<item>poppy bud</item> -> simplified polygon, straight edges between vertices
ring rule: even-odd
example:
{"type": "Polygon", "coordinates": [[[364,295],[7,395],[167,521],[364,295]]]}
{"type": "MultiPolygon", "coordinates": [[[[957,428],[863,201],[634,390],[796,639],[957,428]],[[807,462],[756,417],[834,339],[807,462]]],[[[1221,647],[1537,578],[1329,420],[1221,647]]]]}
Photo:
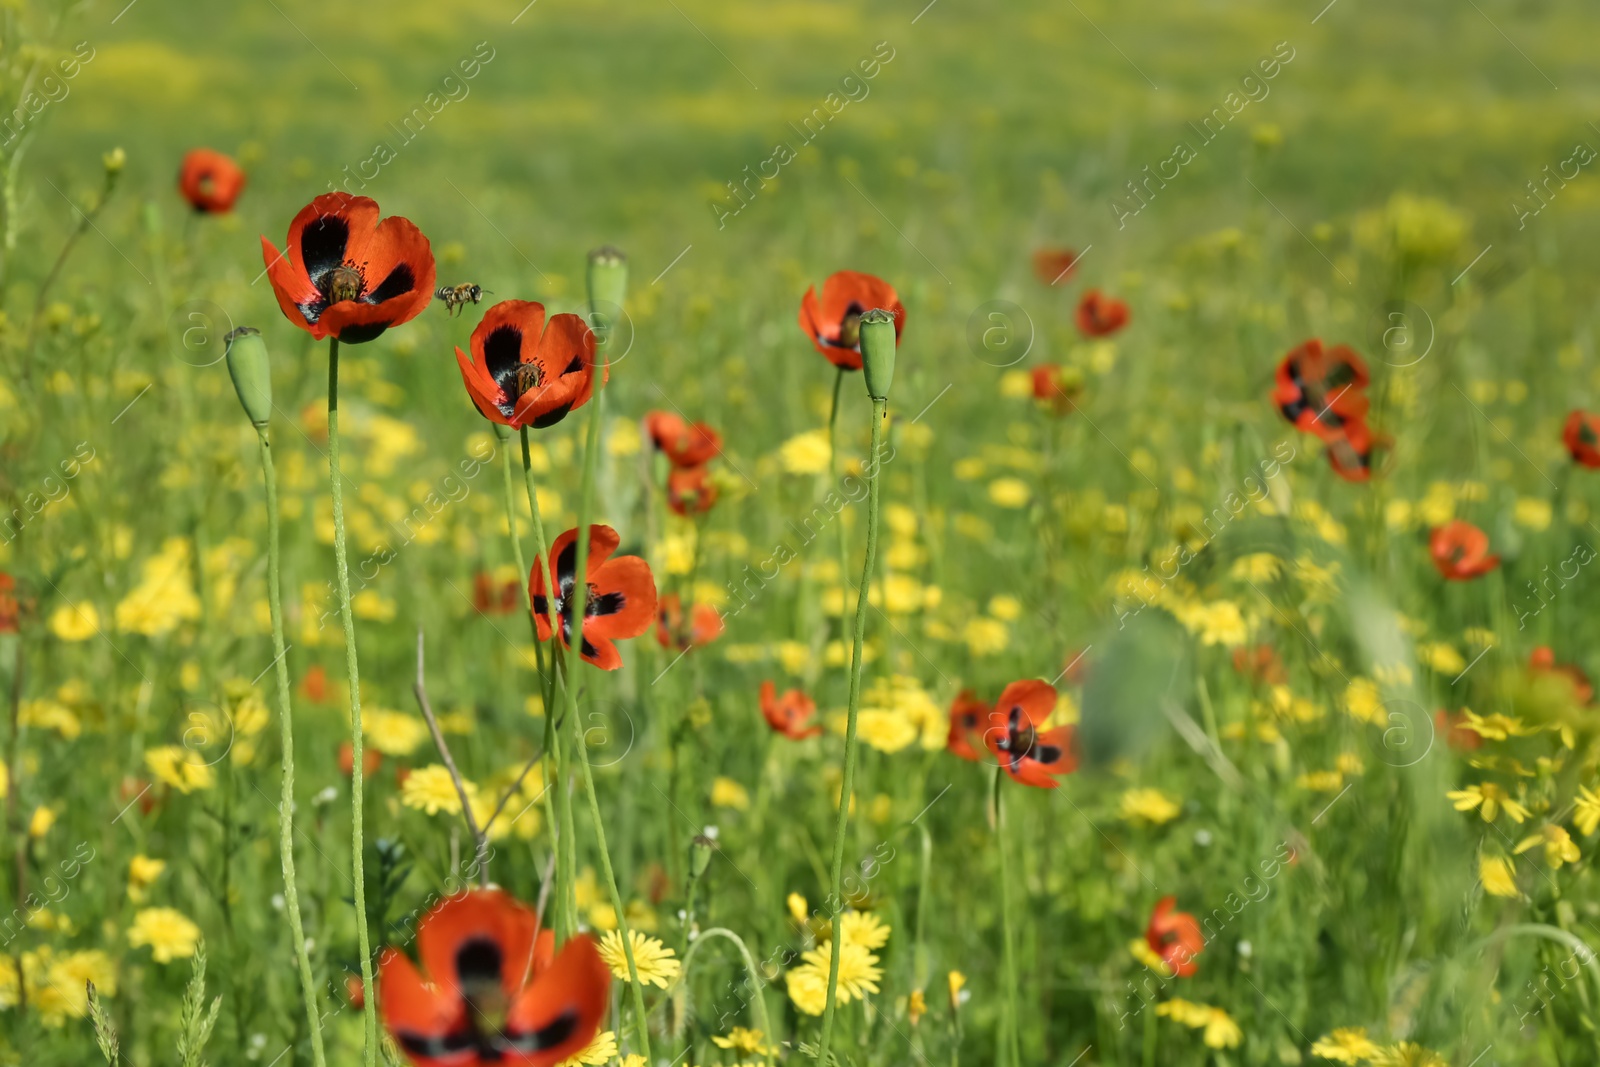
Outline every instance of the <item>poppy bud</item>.
{"type": "Polygon", "coordinates": [[[860,341],[864,373],[868,394],[872,399],[882,401],[887,400],[894,374],[896,347],[895,318],[890,312],[880,309],[873,309],[862,315],[860,322],[860,341]]]}
{"type": "Polygon", "coordinates": [[[627,287],[627,263],[625,254],[610,245],[590,252],[587,270],[587,285],[591,316],[590,325],[597,335],[597,340],[603,344],[622,309],[627,287]]]}
{"type": "Polygon", "coordinates": [[[258,429],[268,426],[272,409],[272,401],[269,356],[258,329],[246,326],[237,328],[227,335],[226,359],[230,375],[246,414],[258,429]]]}
{"type": "Polygon", "coordinates": [[[691,879],[697,881],[704,873],[708,866],[715,848],[713,840],[704,835],[696,835],[691,842],[689,859],[691,879]]]}
{"type": "Polygon", "coordinates": [[[124,168],[126,161],[126,152],[119,146],[103,154],[103,165],[108,178],[117,176],[124,168]]]}

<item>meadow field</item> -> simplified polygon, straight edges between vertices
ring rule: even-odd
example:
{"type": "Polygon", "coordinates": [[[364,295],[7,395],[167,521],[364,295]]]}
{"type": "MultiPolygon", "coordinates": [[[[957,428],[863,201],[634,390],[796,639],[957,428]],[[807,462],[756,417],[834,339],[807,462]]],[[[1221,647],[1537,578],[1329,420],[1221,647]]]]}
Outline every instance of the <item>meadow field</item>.
{"type": "Polygon", "coordinates": [[[1567,0],[1185,0],[772,0],[249,2],[7,0],[0,19],[0,1065],[709,1067],[753,1064],[1503,1067],[1600,1064],[1600,626],[1596,619],[1600,497],[1600,104],[1593,6],[1567,0]]]}

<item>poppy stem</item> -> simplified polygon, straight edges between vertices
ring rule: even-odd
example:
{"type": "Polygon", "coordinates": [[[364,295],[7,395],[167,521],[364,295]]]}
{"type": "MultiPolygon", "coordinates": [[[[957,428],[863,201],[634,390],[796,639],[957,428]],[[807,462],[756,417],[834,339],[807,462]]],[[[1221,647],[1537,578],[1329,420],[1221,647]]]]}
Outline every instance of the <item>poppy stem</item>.
{"type": "MultiPolygon", "coordinates": [[[[550,668],[544,679],[543,701],[546,726],[545,746],[552,759],[551,783],[555,790],[554,806],[558,821],[555,842],[556,862],[557,926],[563,942],[577,931],[575,895],[575,855],[571,801],[561,733],[556,727],[554,694],[559,654],[556,645],[552,643],[550,668]]],[[[554,571],[544,530],[531,463],[531,450],[527,426],[522,426],[520,432],[525,486],[538,553],[535,565],[544,568],[547,584],[554,571]]],[[[554,608],[554,587],[547,600],[549,611],[548,621],[553,643],[559,631],[554,608]]],[[[542,647],[532,607],[531,590],[527,594],[534,646],[538,649],[542,647]]],[[[542,652],[536,653],[542,663],[542,652]]]]}
{"type": "MultiPolygon", "coordinates": [[[[836,380],[832,398],[828,428],[830,493],[838,483],[838,453],[836,432],[842,388],[845,372],[844,367],[838,367],[836,374],[836,380]]],[[[839,583],[842,588],[847,579],[848,569],[848,536],[841,516],[835,516],[838,523],[839,583]]]]}
{"type": "Polygon", "coordinates": [[[315,981],[312,972],[299,904],[293,838],[294,782],[294,749],[290,680],[287,664],[280,591],[280,535],[275,473],[267,428],[263,425],[258,432],[268,519],[268,564],[269,604],[280,711],[282,759],[282,778],[279,815],[280,827],[280,859],[284,885],[284,900],[300,977],[312,1044],[314,1067],[324,1067],[326,1062],[319,1019],[315,981]]]}
{"type": "Polygon", "coordinates": [[[872,398],[871,454],[867,467],[869,494],[866,529],[866,549],[857,603],[852,656],[849,669],[849,689],[845,747],[845,758],[833,852],[831,892],[827,902],[831,915],[832,938],[828,985],[817,1062],[826,1066],[831,1041],[842,946],[842,872],[856,766],[857,726],[860,697],[862,659],[869,589],[877,543],[880,502],[880,475],[878,459],[886,413],[887,399],[872,398]]]}
{"type": "Polygon", "coordinates": [[[352,773],[351,778],[353,887],[364,1001],[365,1046],[364,1059],[366,1067],[376,1067],[378,1046],[376,1006],[364,879],[364,835],[363,828],[364,772],[363,733],[357,653],[349,587],[345,526],[342,496],[338,423],[338,337],[329,338],[328,405],[328,426],[331,500],[333,513],[337,587],[345,642],[352,732],[352,773]]]}
{"type": "Polygon", "coordinates": [[[997,765],[995,773],[993,799],[995,817],[996,839],[1000,861],[1000,900],[1003,934],[1003,963],[1006,981],[1007,1009],[1004,1016],[1006,1029],[1004,1046],[1009,1047],[1013,1067],[1022,1067],[1018,1020],[1018,985],[1012,911],[1010,905],[1011,875],[1009,869],[1009,852],[1005,831],[1003,777],[1002,769],[997,765]]]}
{"type": "Polygon", "coordinates": [[[587,610],[592,504],[597,471],[602,387],[605,379],[604,360],[601,369],[596,371],[593,394],[587,414],[583,475],[577,519],[576,555],[573,588],[570,594],[571,633],[565,656],[567,668],[565,687],[566,717],[571,720],[578,760],[588,802],[603,874],[613,907],[628,968],[641,1050],[647,1063],[651,1061],[648,1033],[649,1021],[632,949],[631,934],[610,858],[585,740],[577,709],[577,671],[580,665],[573,659],[583,647],[583,630],[587,610]]]}

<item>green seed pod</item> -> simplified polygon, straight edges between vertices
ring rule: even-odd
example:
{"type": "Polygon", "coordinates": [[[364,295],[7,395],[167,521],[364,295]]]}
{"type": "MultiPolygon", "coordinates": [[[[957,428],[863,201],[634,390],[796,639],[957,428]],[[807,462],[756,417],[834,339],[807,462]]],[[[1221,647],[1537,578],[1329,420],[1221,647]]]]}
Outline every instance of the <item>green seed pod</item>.
{"type": "Polygon", "coordinates": [[[611,328],[621,315],[627,287],[627,262],[625,254],[610,245],[591,251],[588,258],[587,277],[588,296],[591,313],[590,324],[601,344],[605,343],[611,328]]]}
{"type": "Polygon", "coordinates": [[[872,309],[862,315],[860,322],[860,340],[865,382],[869,396],[875,400],[887,400],[894,376],[897,339],[893,314],[881,309],[872,309]]]}
{"type": "Polygon", "coordinates": [[[708,866],[715,848],[713,840],[703,835],[696,835],[691,841],[689,857],[689,865],[691,880],[697,881],[704,873],[708,866]]]}
{"type": "Polygon", "coordinates": [[[234,385],[246,414],[257,428],[268,426],[272,410],[272,400],[269,356],[258,329],[251,327],[239,327],[227,335],[226,361],[234,385]]]}

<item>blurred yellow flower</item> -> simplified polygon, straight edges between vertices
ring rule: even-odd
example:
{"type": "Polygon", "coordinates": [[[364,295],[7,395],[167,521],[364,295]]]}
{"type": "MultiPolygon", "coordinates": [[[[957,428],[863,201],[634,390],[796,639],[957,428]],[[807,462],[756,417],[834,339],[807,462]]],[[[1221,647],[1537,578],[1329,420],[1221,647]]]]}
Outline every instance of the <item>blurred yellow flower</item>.
{"type": "Polygon", "coordinates": [[[1552,504],[1544,499],[1524,497],[1516,501],[1513,513],[1514,520],[1518,525],[1535,532],[1543,531],[1551,525],[1553,514],[1552,504]]]}
{"type": "Polygon", "coordinates": [[[766,1056],[777,1051],[766,1047],[765,1036],[761,1030],[734,1026],[726,1036],[713,1036],[712,1040],[717,1047],[737,1051],[742,1054],[750,1054],[760,1056],[766,1056]]]}
{"type": "MultiPolygon", "coordinates": [[[[1600,796],[1583,786],[1579,786],[1574,801],[1573,824],[1585,836],[1594,834],[1600,827],[1600,796]]],[[[0,789],[1,796],[4,789],[0,789]]]]}
{"type": "Polygon", "coordinates": [[[1419,659],[1437,673],[1454,677],[1466,669],[1467,662],[1453,646],[1446,642],[1432,642],[1418,645],[1416,650],[1419,659]]]}
{"type": "Polygon", "coordinates": [[[965,975],[957,970],[950,970],[947,975],[947,982],[952,1013],[958,1010],[963,999],[962,993],[967,983],[965,975]]]}
{"type": "Polygon", "coordinates": [[[1454,802],[1455,810],[1464,812],[1477,809],[1485,822],[1494,822],[1501,809],[1517,823],[1525,821],[1530,813],[1528,809],[1512,798],[1502,786],[1492,782],[1482,782],[1462,789],[1448,792],[1447,797],[1454,802]]]}
{"type": "Polygon", "coordinates": [[[54,810],[47,806],[41,805],[36,807],[30,818],[28,830],[29,836],[36,839],[45,836],[56,822],[57,816],[54,810]]]}
{"type": "Polygon", "coordinates": [[[842,942],[846,945],[870,949],[882,948],[887,942],[892,929],[874,913],[851,910],[846,912],[840,917],[842,942]]]}
{"type": "Polygon", "coordinates": [[[150,636],[163,636],[183,622],[199,619],[202,607],[192,584],[191,547],[187,539],[174,537],[164,543],[161,552],[142,563],[140,583],[115,607],[114,616],[117,630],[150,636]]]}
{"type": "Polygon", "coordinates": [[[1545,850],[1546,864],[1555,870],[1567,863],[1576,863],[1581,857],[1580,851],[1565,828],[1555,824],[1547,824],[1537,833],[1526,838],[1516,845],[1513,853],[1519,855],[1542,844],[1545,850]]]}
{"type": "Polygon", "coordinates": [[[610,1030],[599,1032],[590,1043],[572,1056],[561,1061],[555,1067],[603,1067],[618,1055],[618,1046],[615,1032],[610,1030]]]}
{"type": "Polygon", "coordinates": [[[1276,580],[1283,570],[1284,562],[1280,557],[1268,552],[1257,552],[1237,558],[1230,568],[1230,575],[1234,580],[1262,583],[1276,580]]]}
{"type": "Polygon", "coordinates": [[[1375,682],[1369,679],[1358,677],[1350,680],[1343,698],[1344,708],[1349,715],[1359,721],[1377,725],[1385,725],[1387,714],[1379,688],[1375,682]]]}
{"type": "Polygon", "coordinates": [[[167,908],[149,908],[138,911],[127,935],[128,944],[135,948],[147,946],[151,948],[153,959],[161,964],[192,956],[200,940],[200,931],[197,925],[175,909],[167,908]]]}
{"type": "Polygon", "coordinates": [[[740,811],[748,810],[750,801],[748,792],[742,784],[728,777],[719,776],[712,782],[711,802],[714,807],[725,807],[740,811]]]}
{"type": "Polygon", "coordinates": [[[94,605],[86,601],[82,601],[76,604],[60,606],[52,613],[48,624],[51,631],[58,639],[69,642],[78,642],[86,640],[99,632],[99,615],[94,605]]]}
{"type": "Polygon", "coordinates": [[[1021,602],[1013,596],[1002,594],[991,597],[988,606],[989,613],[996,618],[1006,621],[1013,621],[1021,616],[1023,609],[1021,602]]]}
{"type": "Polygon", "coordinates": [[[198,789],[206,789],[214,786],[215,776],[212,767],[203,762],[197,754],[177,745],[166,745],[146,750],[144,757],[146,766],[158,780],[186,794],[198,789]]]}
{"type": "Polygon", "coordinates": [[[1180,813],[1182,808],[1172,799],[1158,789],[1141,788],[1124,791],[1120,803],[1120,814],[1123,819],[1131,821],[1143,821],[1158,826],[1175,819],[1180,813]]]}
{"type": "Polygon", "coordinates": [[[989,500],[998,506],[1010,509],[1017,509],[1026,506],[1031,498],[1031,491],[1027,483],[1015,478],[1003,477],[989,484],[988,493],[989,500]]]}
{"type": "Polygon", "coordinates": [[[351,612],[354,617],[375,622],[391,622],[397,614],[397,606],[393,600],[382,596],[376,590],[366,589],[355,594],[351,599],[351,612]]]}
{"type": "Polygon", "coordinates": [[[1507,858],[1485,854],[1480,858],[1479,873],[1480,880],[1486,892],[1499,897],[1514,898],[1521,897],[1515,882],[1514,874],[1511,862],[1507,858]]]}
{"type": "Polygon", "coordinates": [[[809,906],[805,897],[797,892],[790,892],[786,898],[786,907],[790,915],[796,923],[803,925],[809,920],[809,906]]]}
{"type": "Polygon", "coordinates": [[[367,745],[384,755],[398,757],[409,755],[430,737],[426,722],[418,716],[377,708],[363,709],[362,724],[362,734],[367,745]]]}
{"type": "MultiPolygon", "coordinates": [[[[431,764],[412,770],[401,787],[401,801],[407,807],[423,811],[430,816],[442,812],[452,815],[462,814],[461,796],[448,769],[441,764],[431,764]]],[[[475,800],[477,791],[475,784],[464,780],[463,785],[470,800],[475,800]]]]}
{"type": "Polygon", "coordinates": [[[1349,1065],[1354,1065],[1366,1062],[1379,1053],[1379,1047],[1368,1037],[1365,1029],[1358,1027],[1337,1028],[1316,1041],[1311,1048],[1312,1054],[1322,1058],[1349,1065]]]}
{"type": "Polygon", "coordinates": [[[816,429],[793,436],[780,447],[780,461],[785,471],[792,474],[819,474],[828,471],[832,454],[826,429],[816,429]]]}
{"type": "Polygon", "coordinates": [[[985,657],[1004,651],[1009,643],[1009,629],[1003,621],[991,618],[977,617],[969,620],[963,628],[962,637],[974,657],[985,657]]]}
{"type": "Polygon", "coordinates": [[[146,898],[148,887],[162,874],[166,867],[166,861],[139,854],[130,859],[128,879],[128,897],[136,903],[140,903],[146,898]]]}

